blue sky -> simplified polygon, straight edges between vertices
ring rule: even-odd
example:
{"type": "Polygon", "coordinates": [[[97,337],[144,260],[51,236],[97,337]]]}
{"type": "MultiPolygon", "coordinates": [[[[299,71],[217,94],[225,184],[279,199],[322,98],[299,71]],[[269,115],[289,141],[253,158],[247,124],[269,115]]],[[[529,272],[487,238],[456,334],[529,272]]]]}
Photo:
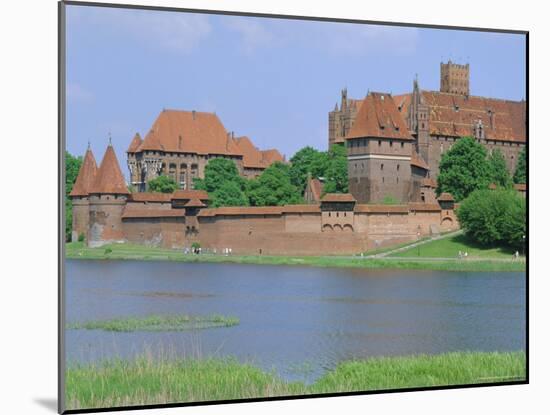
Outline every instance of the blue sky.
{"type": "Polygon", "coordinates": [[[518,100],[525,98],[525,39],[523,35],[288,20],[73,6],[67,6],[67,149],[74,154],[83,154],[89,140],[99,163],[107,144],[109,131],[123,171],[127,174],[125,151],[136,131],[144,136],[162,108],[216,112],[228,131],[234,131],[236,135],[248,135],[259,148],[277,148],[288,157],[306,144],[323,150],[327,147],[328,113],[340,98],[340,90],[346,86],[350,97],[363,98],[368,90],[396,93],[410,92],[416,73],[422,89],[439,90],[439,63],[451,59],[459,63],[470,62],[471,94],[518,100]]]}

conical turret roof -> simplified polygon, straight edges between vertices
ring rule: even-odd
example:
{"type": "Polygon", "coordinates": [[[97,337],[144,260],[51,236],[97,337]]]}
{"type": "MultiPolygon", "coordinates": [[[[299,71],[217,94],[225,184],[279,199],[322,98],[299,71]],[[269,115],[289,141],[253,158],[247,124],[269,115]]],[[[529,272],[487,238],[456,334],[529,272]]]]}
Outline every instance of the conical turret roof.
{"type": "Polygon", "coordinates": [[[91,187],[94,183],[96,177],[97,171],[97,166],[95,158],[90,148],[88,148],[85,154],[84,159],[73,187],[71,193],[70,191],[70,196],[87,196],[91,187]]]}
{"type": "Polygon", "coordinates": [[[89,193],[104,194],[129,194],[123,175],[120,169],[116,155],[111,144],[109,144],[105,153],[94,182],[89,192],[89,193]]]}
{"type": "Polygon", "coordinates": [[[127,148],[127,153],[135,153],[141,145],[143,141],[140,136],[139,133],[136,133],[128,149],[127,148]]]}

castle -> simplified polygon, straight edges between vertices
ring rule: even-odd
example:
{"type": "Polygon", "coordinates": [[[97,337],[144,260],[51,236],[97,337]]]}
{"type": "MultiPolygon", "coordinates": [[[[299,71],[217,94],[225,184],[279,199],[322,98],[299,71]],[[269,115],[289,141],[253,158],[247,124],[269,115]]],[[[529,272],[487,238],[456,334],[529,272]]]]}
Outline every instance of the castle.
{"type": "Polygon", "coordinates": [[[395,244],[413,241],[424,236],[458,228],[453,196],[445,192],[436,198],[435,187],[441,155],[463,136],[472,135],[490,151],[501,148],[511,171],[526,141],[526,103],[469,96],[469,65],[441,64],[441,92],[421,90],[415,79],[412,93],[394,96],[388,93],[371,92],[362,100],[349,99],[343,89],[340,107],[329,113],[329,144],[344,144],[348,150],[349,194],[323,194],[322,182],[315,178],[308,180],[305,195],[308,204],[260,207],[209,207],[209,196],[205,191],[193,190],[192,178],[203,177],[207,161],[215,156],[233,159],[244,177],[254,177],[273,162],[285,160],[276,150],[259,151],[247,137],[236,138],[227,132],[215,114],[168,110],[162,111],[144,140],[136,134],[127,151],[131,182],[139,191],[129,192],[112,146],[108,146],[99,168],[89,147],[70,196],[73,201],[73,241],[83,234],[88,246],[100,246],[107,243],[126,242],[170,248],[184,248],[196,243],[207,249],[220,251],[230,247],[235,254],[313,255],[354,254],[395,244]],[[170,194],[144,192],[146,182],[160,174],[170,175],[179,183],[180,189],[170,194]],[[394,199],[398,204],[380,204],[387,197],[394,199]]]}
{"type": "Polygon", "coordinates": [[[248,137],[235,137],[233,133],[228,133],[216,114],[203,112],[170,110],[165,109],[159,115],[143,140],[137,132],[127,149],[128,165],[131,183],[137,191],[144,192],[149,181],[161,175],[171,177],[178,185],[179,189],[193,189],[193,179],[204,178],[204,169],[210,159],[220,157],[234,160],[241,175],[248,178],[256,177],[266,168],[274,162],[284,160],[283,156],[275,149],[261,151],[256,148],[248,137]]]}
{"type": "Polygon", "coordinates": [[[397,95],[371,92],[362,100],[348,98],[346,89],[342,90],[340,107],[336,104],[335,109],[329,113],[328,145],[341,144],[348,148],[348,168],[350,192],[362,203],[380,202],[386,196],[400,201],[422,201],[429,184],[434,184],[438,174],[442,154],[451,148],[454,142],[465,136],[472,136],[490,152],[498,148],[503,153],[509,170],[514,172],[519,154],[526,143],[526,102],[471,96],[469,84],[470,65],[459,65],[449,61],[440,65],[440,91],[421,90],[418,81],[414,80],[412,93],[397,95]]]}

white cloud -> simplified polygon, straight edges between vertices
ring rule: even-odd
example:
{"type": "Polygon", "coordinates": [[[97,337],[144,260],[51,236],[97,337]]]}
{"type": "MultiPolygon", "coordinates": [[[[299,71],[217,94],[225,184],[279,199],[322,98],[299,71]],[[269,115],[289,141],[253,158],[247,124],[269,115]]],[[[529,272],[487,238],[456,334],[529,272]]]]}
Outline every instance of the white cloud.
{"type": "Polygon", "coordinates": [[[75,28],[83,24],[94,26],[98,30],[109,30],[145,43],[154,47],[159,47],[178,52],[188,53],[197,47],[200,42],[210,34],[211,26],[206,15],[169,12],[138,10],[83,7],[69,7],[67,22],[69,27],[73,24],[75,28]]]}
{"type": "Polygon", "coordinates": [[[75,102],[89,102],[93,101],[94,97],[93,93],[82,86],[78,83],[74,82],[67,82],[66,89],[66,94],[67,100],[75,102]]]}

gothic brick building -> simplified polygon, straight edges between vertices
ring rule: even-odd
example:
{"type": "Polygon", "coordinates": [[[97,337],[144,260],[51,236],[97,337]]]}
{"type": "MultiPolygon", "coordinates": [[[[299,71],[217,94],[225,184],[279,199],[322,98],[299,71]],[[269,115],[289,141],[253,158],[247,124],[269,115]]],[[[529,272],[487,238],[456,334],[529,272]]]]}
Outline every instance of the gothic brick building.
{"type": "Polygon", "coordinates": [[[165,175],[174,179],[181,189],[193,189],[193,178],[203,178],[205,166],[213,158],[221,157],[234,160],[241,175],[254,178],[275,161],[284,161],[283,156],[275,149],[262,151],[257,149],[248,137],[235,138],[233,133],[228,133],[216,114],[196,111],[163,110],[143,140],[137,133],[127,149],[128,165],[130,172],[130,181],[138,191],[145,191],[147,182],[161,175],[165,175]]]}
{"type": "Polygon", "coordinates": [[[348,149],[348,167],[351,192],[362,202],[377,202],[387,195],[402,201],[417,201],[433,182],[422,179],[437,179],[442,154],[451,148],[456,141],[465,136],[472,136],[490,151],[497,148],[503,153],[509,170],[514,172],[519,154],[526,143],[526,102],[473,96],[469,95],[469,65],[459,65],[449,62],[441,65],[441,91],[428,91],[420,89],[418,81],[414,79],[412,92],[395,96],[385,93],[372,93],[360,102],[347,98],[347,91],[343,89],[341,106],[329,113],[329,144],[345,143],[348,149]],[[385,170],[389,165],[392,171],[385,170]],[[400,173],[396,173],[399,165],[400,173]]]}

